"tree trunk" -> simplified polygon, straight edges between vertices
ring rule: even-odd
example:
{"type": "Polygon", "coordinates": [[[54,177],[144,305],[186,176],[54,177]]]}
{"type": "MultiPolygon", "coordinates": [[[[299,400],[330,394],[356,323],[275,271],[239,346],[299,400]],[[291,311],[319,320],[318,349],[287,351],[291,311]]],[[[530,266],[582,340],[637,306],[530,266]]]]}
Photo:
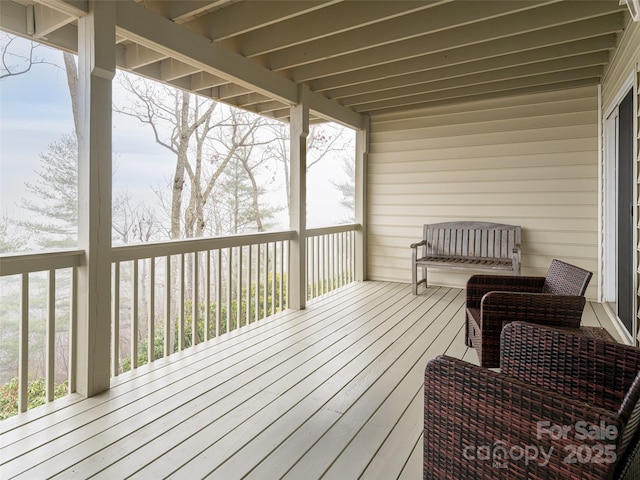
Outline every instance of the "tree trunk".
{"type": "Polygon", "coordinates": [[[76,137],[79,131],[79,118],[78,95],[78,76],[77,67],[73,55],[63,51],[63,57],[67,79],[68,86],[71,99],[73,117],[76,137]]]}
{"type": "Polygon", "coordinates": [[[248,164],[248,160],[245,158],[240,159],[246,172],[249,177],[252,187],[252,202],[254,214],[258,232],[263,232],[264,230],[263,224],[261,218],[259,204],[259,192],[256,180],[252,170],[248,164]]]}

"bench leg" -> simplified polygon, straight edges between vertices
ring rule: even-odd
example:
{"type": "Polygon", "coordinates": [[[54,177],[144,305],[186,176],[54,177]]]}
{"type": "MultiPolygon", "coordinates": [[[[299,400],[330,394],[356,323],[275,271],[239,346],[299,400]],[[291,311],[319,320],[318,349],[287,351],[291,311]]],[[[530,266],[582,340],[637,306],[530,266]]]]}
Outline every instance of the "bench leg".
{"type": "Polygon", "coordinates": [[[417,290],[418,286],[417,281],[417,268],[416,264],[412,261],[412,293],[413,295],[417,295],[417,290]]]}
{"type": "Polygon", "coordinates": [[[427,289],[427,284],[426,273],[427,267],[416,267],[415,264],[412,269],[412,294],[417,295],[418,293],[418,289],[421,284],[424,284],[427,289]],[[418,268],[422,269],[422,277],[418,282],[417,276],[417,272],[418,268]]]}

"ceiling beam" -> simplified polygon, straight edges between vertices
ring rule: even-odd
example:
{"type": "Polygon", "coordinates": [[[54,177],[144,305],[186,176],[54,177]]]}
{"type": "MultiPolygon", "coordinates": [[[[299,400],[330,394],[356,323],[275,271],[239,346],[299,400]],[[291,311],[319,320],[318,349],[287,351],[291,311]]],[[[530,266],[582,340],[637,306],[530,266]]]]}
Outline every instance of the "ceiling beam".
{"type": "Polygon", "coordinates": [[[213,8],[223,5],[229,1],[227,0],[182,0],[178,2],[173,1],[169,2],[164,2],[164,15],[176,23],[181,23],[197,15],[199,15],[213,8]]]}
{"type": "MultiPolygon", "coordinates": [[[[298,103],[298,85],[223,47],[160,16],[129,0],[117,1],[116,18],[118,33],[133,41],[195,67],[200,70],[230,81],[246,88],[287,104],[292,105],[298,103]]],[[[310,102],[323,110],[319,113],[329,116],[338,122],[356,128],[361,128],[363,118],[355,112],[329,100],[317,93],[311,93],[310,102]]]]}
{"type": "MultiPolygon", "coordinates": [[[[199,69],[191,65],[179,61],[172,58],[168,58],[160,61],[160,70],[161,72],[160,81],[170,81],[189,76],[199,71],[199,69]]],[[[191,83],[189,78],[186,83],[190,86],[191,83]]]]}
{"type": "Polygon", "coordinates": [[[155,63],[147,64],[135,69],[136,70],[130,70],[134,73],[141,76],[156,80],[159,80],[162,74],[160,61],[155,63]]]}
{"type": "Polygon", "coordinates": [[[594,51],[616,48],[616,36],[614,32],[622,30],[623,24],[623,14],[597,18],[576,23],[572,28],[558,27],[511,37],[510,41],[496,40],[470,46],[447,50],[445,56],[441,52],[399,61],[391,64],[363,69],[354,72],[329,76],[310,82],[310,88],[315,91],[326,91],[347,86],[355,86],[361,83],[377,81],[411,73],[458,65],[479,60],[488,59],[505,55],[516,55],[533,50],[553,47],[558,49],[559,56],[563,50],[570,52],[571,45],[584,44],[585,51],[594,51]]]}
{"type": "Polygon", "coordinates": [[[47,7],[40,4],[33,5],[34,23],[34,38],[42,38],[59,29],[73,22],[77,18],[64,13],[47,7]]]}
{"type": "MultiPolygon", "coordinates": [[[[288,122],[290,121],[290,109],[280,109],[278,110],[274,110],[267,113],[276,119],[288,122]]],[[[311,123],[311,116],[309,122],[311,123]]]]}
{"type": "Polygon", "coordinates": [[[5,31],[22,36],[26,36],[31,35],[27,32],[28,22],[28,18],[27,7],[24,5],[9,1],[0,3],[1,10],[0,11],[0,28],[5,31]]]}
{"type": "MultiPolygon", "coordinates": [[[[6,32],[26,38],[34,39],[32,29],[33,23],[29,21],[28,7],[11,1],[0,1],[1,10],[0,21],[0,28],[6,32]]],[[[78,38],[77,27],[71,24],[67,24],[58,29],[50,32],[44,38],[37,38],[37,41],[44,44],[53,46],[62,50],[76,53],[78,46],[78,38]]]]}
{"type": "Polygon", "coordinates": [[[150,64],[158,62],[168,58],[168,55],[156,51],[136,43],[132,43],[125,46],[125,63],[123,67],[130,70],[134,70],[150,64]]]}
{"type": "Polygon", "coordinates": [[[210,74],[206,72],[199,72],[194,74],[190,76],[191,90],[198,91],[220,86],[229,82],[219,77],[210,74]]]}
{"type": "Polygon", "coordinates": [[[399,112],[404,112],[410,109],[434,108],[439,106],[473,102],[506,97],[564,90],[597,85],[599,81],[598,77],[557,83],[549,85],[540,85],[528,87],[472,95],[450,99],[438,100],[419,102],[406,106],[392,107],[378,110],[373,114],[385,114],[399,112]]]}
{"type": "Polygon", "coordinates": [[[227,84],[219,87],[219,94],[218,99],[224,100],[244,95],[251,93],[251,90],[238,85],[232,84],[227,84]]]}
{"type": "Polygon", "coordinates": [[[411,75],[416,75],[433,70],[441,70],[445,76],[449,71],[454,72],[462,71],[466,68],[473,68],[473,64],[486,62],[491,65],[499,64],[501,57],[505,61],[509,58],[515,58],[519,61],[538,58],[542,59],[546,53],[560,57],[613,49],[616,45],[616,35],[612,33],[584,39],[549,45],[548,41],[569,39],[566,29],[561,29],[561,37],[543,32],[530,34],[538,38],[521,37],[526,43],[514,38],[512,42],[496,41],[447,51],[446,55],[434,54],[402,61],[382,67],[374,67],[353,72],[352,75],[344,74],[326,77],[310,83],[312,90],[325,92],[329,97],[333,97],[333,92],[348,92],[359,91],[363,84],[371,84],[372,87],[364,87],[373,90],[396,84],[399,76],[405,77],[401,81],[411,81],[411,75]]]}
{"type": "Polygon", "coordinates": [[[612,13],[612,4],[614,10],[621,7],[609,1],[595,1],[591,2],[578,2],[579,6],[572,2],[564,2],[545,6],[529,11],[521,12],[511,15],[507,18],[496,18],[477,24],[466,25],[452,30],[446,30],[430,34],[417,38],[380,46],[373,51],[365,51],[349,54],[303,66],[290,70],[288,75],[297,81],[307,81],[324,76],[395,62],[400,60],[461,47],[468,47],[475,44],[505,38],[548,28],[553,26],[564,25],[569,29],[569,24],[581,20],[612,13]]]}
{"type": "Polygon", "coordinates": [[[275,52],[266,56],[263,63],[277,71],[314,63],[363,51],[369,56],[375,47],[389,46],[393,49],[398,42],[414,39],[424,47],[424,42],[429,40],[426,35],[479,22],[513,13],[525,11],[546,4],[535,1],[506,1],[489,2],[466,2],[463,9],[458,2],[444,4],[404,17],[395,18],[376,24],[367,26],[356,30],[339,33],[321,41],[314,41],[275,52]]]}
{"type": "Polygon", "coordinates": [[[544,48],[465,63],[437,69],[432,69],[370,82],[324,91],[327,97],[333,99],[339,99],[395,89],[400,85],[404,87],[457,78],[468,78],[467,76],[489,71],[497,71],[532,64],[538,69],[543,65],[538,62],[552,61],[556,59],[563,61],[566,57],[571,61],[571,57],[583,58],[586,54],[588,62],[607,63],[609,58],[609,51],[605,49],[594,50],[589,48],[593,42],[589,40],[574,43],[544,48]]]}
{"type": "Polygon", "coordinates": [[[46,6],[73,17],[80,18],[88,13],[89,9],[87,0],[36,0],[37,3],[46,6]]]}
{"type": "Polygon", "coordinates": [[[593,81],[593,84],[597,84],[603,73],[604,69],[600,66],[596,66],[560,72],[531,76],[523,78],[504,80],[484,84],[439,91],[424,93],[405,98],[379,101],[357,106],[355,110],[361,112],[369,112],[394,107],[407,107],[415,104],[431,102],[442,100],[452,100],[475,95],[501,92],[546,85],[551,89],[554,84],[578,80],[586,80],[593,81]]]}
{"type": "Polygon", "coordinates": [[[518,66],[505,65],[496,69],[490,69],[477,73],[451,78],[434,79],[421,83],[389,89],[372,93],[367,93],[345,97],[341,99],[340,104],[352,107],[356,105],[368,104],[380,101],[418,95],[426,91],[433,92],[506,80],[526,77],[596,66],[604,66],[608,61],[609,56],[608,52],[598,52],[589,54],[550,60],[518,66]]]}
{"type": "Polygon", "coordinates": [[[166,84],[174,86],[179,89],[189,91],[191,86],[189,77],[180,77],[165,82],[166,84]]]}
{"type": "Polygon", "coordinates": [[[238,96],[233,98],[229,103],[236,106],[240,108],[246,109],[252,106],[255,111],[255,105],[261,104],[263,102],[271,100],[264,96],[257,93],[246,93],[248,94],[238,96]]]}
{"type": "Polygon", "coordinates": [[[378,23],[393,18],[411,14],[451,0],[433,1],[413,1],[395,0],[397,1],[370,2],[365,9],[360,2],[347,2],[335,4],[306,14],[302,17],[295,17],[242,35],[233,39],[240,47],[240,53],[247,57],[251,57],[268,53],[272,51],[335,35],[342,32],[378,23]]]}
{"type": "Polygon", "coordinates": [[[275,111],[281,109],[283,109],[283,105],[281,102],[273,101],[266,101],[268,102],[263,102],[257,105],[256,107],[256,111],[260,113],[267,113],[275,111]]]}
{"type": "Polygon", "coordinates": [[[190,21],[184,24],[193,31],[213,40],[219,41],[267,26],[337,3],[343,0],[312,0],[306,1],[267,0],[256,2],[241,2],[230,5],[224,8],[190,21]]]}
{"type": "Polygon", "coordinates": [[[199,68],[212,74],[271,95],[288,103],[297,103],[297,85],[236,54],[209,40],[185,29],[179,25],[146,9],[130,0],[117,1],[117,26],[120,33],[136,43],[199,68]]]}

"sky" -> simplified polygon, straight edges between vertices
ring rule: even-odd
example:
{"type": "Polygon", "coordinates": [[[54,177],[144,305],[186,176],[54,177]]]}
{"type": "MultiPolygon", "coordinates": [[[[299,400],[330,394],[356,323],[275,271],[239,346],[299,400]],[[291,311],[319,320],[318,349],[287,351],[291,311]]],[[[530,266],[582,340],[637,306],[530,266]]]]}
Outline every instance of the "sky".
{"type": "MultiPolygon", "coordinates": [[[[25,195],[25,182],[34,182],[40,162],[40,154],[47,151],[48,145],[60,139],[61,135],[73,133],[73,123],[70,98],[62,58],[62,53],[44,46],[36,48],[37,57],[51,64],[34,65],[29,73],[0,79],[0,214],[18,219],[25,211],[16,206],[25,195]]],[[[142,125],[134,118],[114,112],[113,127],[114,176],[113,183],[114,194],[126,190],[135,199],[150,204],[157,203],[157,197],[153,190],[159,186],[169,186],[176,158],[172,153],[155,143],[151,129],[142,125]]],[[[312,180],[308,181],[308,227],[314,227],[343,223],[346,213],[338,204],[340,197],[330,181],[343,179],[341,159],[335,158],[313,167],[312,180]]],[[[281,206],[286,206],[283,185],[277,180],[271,185],[272,195],[271,201],[281,206]]],[[[122,104],[127,95],[116,79],[114,85],[114,103],[122,104]]],[[[17,47],[19,52],[27,53],[31,42],[18,38],[12,47],[17,47]]],[[[285,210],[277,219],[283,229],[289,225],[285,210]]],[[[282,176],[281,171],[276,179],[282,176]]]]}

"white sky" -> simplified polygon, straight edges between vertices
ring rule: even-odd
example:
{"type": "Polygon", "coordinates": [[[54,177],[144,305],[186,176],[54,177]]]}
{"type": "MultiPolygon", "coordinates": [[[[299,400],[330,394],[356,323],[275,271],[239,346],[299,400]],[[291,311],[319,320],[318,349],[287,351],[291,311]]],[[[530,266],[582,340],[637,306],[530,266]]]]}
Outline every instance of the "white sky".
{"type": "MultiPolygon", "coordinates": [[[[40,46],[37,51],[42,58],[59,66],[45,65],[35,65],[30,73],[0,80],[0,212],[14,218],[24,214],[16,205],[25,193],[24,184],[35,180],[40,161],[39,154],[47,151],[47,145],[60,139],[61,135],[73,133],[73,123],[68,89],[60,52],[40,46]]],[[[142,126],[137,120],[114,112],[113,122],[114,164],[114,191],[127,190],[134,198],[151,204],[157,201],[152,189],[159,185],[166,185],[171,177],[175,162],[173,154],[155,143],[150,128],[142,126]]],[[[310,227],[342,223],[346,213],[339,205],[340,195],[329,182],[344,178],[342,163],[339,158],[328,158],[324,162],[313,167],[311,173],[312,181],[308,181],[308,221],[310,227]]],[[[271,186],[278,198],[273,201],[285,207],[284,185],[275,183],[271,186]]],[[[125,96],[118,82],[114,80],[114,103],[120,103],[125,96]]],[[[285,210],[280,216],[281,228],[287,228],[288,220],[285,210]]],[[[26,40],[18,39],[22,48],[27,49],[29,44],[26,40]]],[[[276,177],[280,182],[281,172],[276,177]]]]}

